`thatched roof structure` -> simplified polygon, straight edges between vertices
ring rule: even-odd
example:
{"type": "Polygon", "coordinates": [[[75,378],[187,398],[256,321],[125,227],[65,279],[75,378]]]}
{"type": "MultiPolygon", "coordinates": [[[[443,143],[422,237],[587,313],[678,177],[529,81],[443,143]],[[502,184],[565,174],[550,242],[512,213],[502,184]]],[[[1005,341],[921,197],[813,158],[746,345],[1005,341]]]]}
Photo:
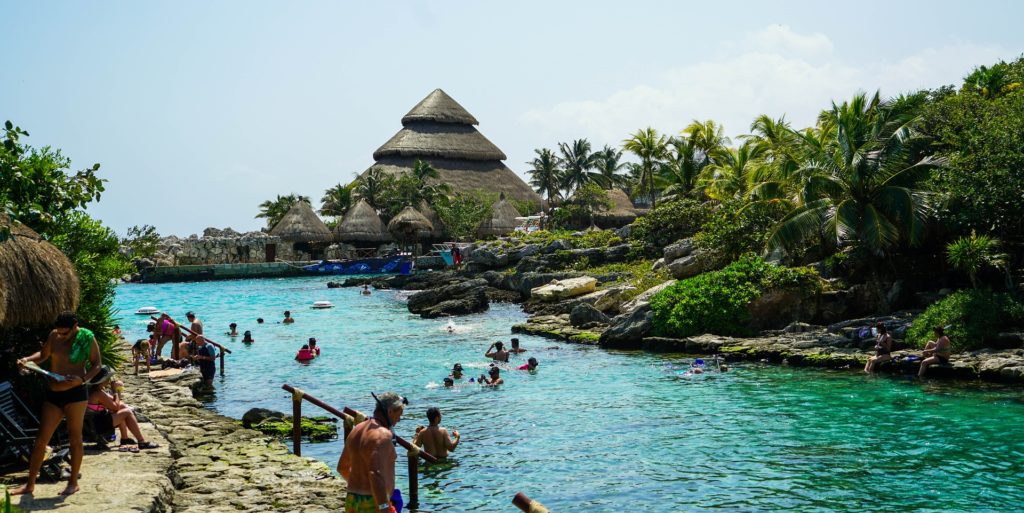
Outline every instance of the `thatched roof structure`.
{"type": "Polygon", "coordinates": [[[430,233],[430,238],[438,240],[446,238],[448,234],[446,227],[438,214],[427,202],[423,201],[417,208],[421,214],[429,220],[432,226],[430,233]]]}
{"type": "Polygon", "coordinates": [[[0,243],[0,326],[5,327],[50,325],[61,311],[76,311],[80,301],[78,279],[72,264],[64,254],[53,245],[43,240],[36,232],[21,224],[12,224],[7,217],[1,217],[0,224],[10,227],[12,238],[0,243]]]}
{"type": "Polygon", "coordinates": [[[490,218],[484,221],[478,230],[478,235],[483,236],[499,236],[506,235],[514,231],[519,224],[516,218],[520,216],[519,211],[501,194],[499,201],[492,206],[492,214],[490,218]]]}
{"type": "Polygon", "coordinates": [[[346,213],[341,223],[335,228],[334,235],[338,241],[347,242],[372,242],[376,243],[387,242],[393,239],[387,228],[375,210],[364,199],[360,199],[357,204],[346,213]]]}
{"type": "Polygon", "coordinates": [[[412,206],[407,206],[390,220],[388,224],[388,228],[391,232],[401,234],[406,237],[414,236],[424,237],[429,235],[433,227],[428,219],[412,206]]]}
{"type": "Polygon", "coordinates": [[[269,231],[270,235],[277,236],[285,241],[294,242],[329,242],[333,240],[332,233],[320,219],[309,204],[304,201],[296,201],[295,203],[279,222],[269,231]]]}
{"type": "Polygon", "coordinates": [[[410,172],[416,160],[426,161],[439,171],[440,178],[430,182],[448,184],[456,192],[476,189],[503,193],[518,200],[534,202],[539,205],[541,198],[532,188],[502,162],[507,156],[475,128],[478,120],[443,91],[438,89],[431,93],[402,118],[403,128],[373,154],[376,164],[372,166],[392,175],[410,172]]]}
{"type": "Polygon", "coordinates": [[[609,197],[613,204],[612,208],[607,211],[595,214],[595,222],[603,228],[616,228],[624,226],[633,222],[638,216],[637,210],[633,205],[627,194],[622,189],[613,189],[607,192],[609,197]]]}

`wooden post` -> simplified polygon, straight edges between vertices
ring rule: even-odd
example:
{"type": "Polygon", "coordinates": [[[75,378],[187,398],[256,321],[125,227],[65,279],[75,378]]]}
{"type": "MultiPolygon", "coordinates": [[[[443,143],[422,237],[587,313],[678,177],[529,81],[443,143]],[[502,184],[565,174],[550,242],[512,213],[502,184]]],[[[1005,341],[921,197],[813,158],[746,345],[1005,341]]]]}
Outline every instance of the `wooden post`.
{"type": "Polygon", "coordinates": [[[409,484],[409,500],[407,506],[410,509],[414,509],[418,507],[418,457],[412,453],[408,453],[408,460],[409,484]]]}
{"type": "Polygon", "coordinates": [[[222,349],[219,353],[220,367],[220,373],[222,377],[225,375],[225,370],[224,366],[225,362],[225,353],[222,349]]]}
{"type": "Polygon", "coordinates": [[[297,456],[301,456],[301,411],[302,395],[293,395],[293,453],[297,456]]]}

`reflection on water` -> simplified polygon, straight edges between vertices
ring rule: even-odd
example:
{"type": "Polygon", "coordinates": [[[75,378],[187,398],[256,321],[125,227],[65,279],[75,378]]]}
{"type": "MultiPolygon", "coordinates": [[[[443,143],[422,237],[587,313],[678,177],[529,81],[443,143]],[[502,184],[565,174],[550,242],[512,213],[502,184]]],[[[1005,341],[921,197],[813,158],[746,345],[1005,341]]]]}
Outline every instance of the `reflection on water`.
{"type": "MultiPolygon", "coordinates": [[[[152,303],[176,316],[195,309],[212,338],[231,347],[225,379],[218,377],[210,408],[236,418],[255,406],[290,412],[290,396],[279,388],[284,382],[297,386],[335,406],[371,411],[370,391],[396,390],[412,401],[396,431],[409,439],[431,405],[441,407],[444,425],[464,436],[450,464],[424,469],[420,478],[421,507],[433,511],[508,511],[514,492],[523,491],[557,511],[611,512],[640,507],[665,511],[748,510],[1016,510],[1024,500],[1024,429],[1019,428],[1024,409],[1021,390],[991,386],[981,390],[907,379],[873,378],[850,372],[807,370],[739,363],[726,372],[683,376],[692,360],[684,356],[613,352],[519,335],[527,351],[502,370],[505,386],[485,390],[462,379],[453,390],[436,386],[456,361],[464,366],[467,378],[481,374],[490,364],[482,355],[492,341],[510,339],[509,326],[525,318],[515,305],[493,305],[488,313],[453,319],[454,333],[448,333],[448,320],[425,320],[409,314],[394,292],[380,291],[362,297],[353,289],[326,289],[325,278],[120,286],[116,306],[124,313],[152,303]],[[323,356],[304,365],[293,360],[296,351],[311,336],[317,337],[323,356]],[[222,335],[231,321],[239,323],[239,331],[252,330],[256,343],[246,345],[222,335]],[[511,369],[530,355],[541,361],[536,375],[511,369]],[[296,324],[255,323],[256,317],[279,320],[284,309],[292,311],[296,324]],[[309,308],[316,300],[331,300],[337,308],[322,311],[309,308]]],[[[334,469],[342,446],[336,442],[303,445],[303,455],[317,457],[334,469]]],[[[127,314],[120,321],[130,337],[142,337],[146,319],[127,314]]],[[[404,457],[399,463],[399,486],[404,489],[404,457]]],[[[307,403],[303,411],[315,416],[323,412],[307,403]]]]}

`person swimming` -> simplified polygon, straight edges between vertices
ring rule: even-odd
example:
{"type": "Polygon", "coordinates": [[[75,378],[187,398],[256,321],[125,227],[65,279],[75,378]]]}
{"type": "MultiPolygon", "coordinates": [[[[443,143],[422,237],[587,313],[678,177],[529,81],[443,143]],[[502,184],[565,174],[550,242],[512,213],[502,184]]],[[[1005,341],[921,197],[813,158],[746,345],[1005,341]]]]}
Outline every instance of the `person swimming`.
{"type": "Polygon", "coordinates": [[[284,314],[284,318],[281,322],[283,323],[281,324],[291,324],[295,322],[294,318],[292,318],[291,313],[290,311],[285,311],[284,314]]]}
{"type": "Polygon", "coordinates": [[[453,388],[454,386],[454,381],[452,377],[448,376],[443,379],[443,386],[446,388],[453,388]]]}
{"type": "Polygon", "coordinates": [[[252,337],[251,331],[245,331],[243,335],[242,343],[251,343],[255,341],[252,337]]]}
{"type": "Polygon", "coordinates": [[[307,361],[311,360],[315,357],[314,353],[310,349],[308,344],[303,346],[297,353],[294,360],[303,361],[307,361]]]}
{"type": "Polygon", "coordinates": [[[364,284],[362,289],[360,292],[361,295],[371,295],[371,292],[368,284],[364,284]]]}
{"type": "Polygon", "coordinates": [[[517,370],[524,370],[532,372],[536,371],[538,364],[538,360],[534,357],[529,357],[526,364],[517,367],[517,370]]]}
{"type": "Polygon", "coordinates": [[[498,341],[491,344],[486,352],[484,356],[500,362],[509,362],[509,352],[504,349],[502,342],[498,341]],[[494,348],[494,352],[490,350],[494,348]]]}
{"type": "Polygon", "coordinates": [[[258,324],[262,324],[264,323],[264,319],[261,317],[256,319],[258,324]]]}
{"type": "Polygon", "coordinates": [[[321,355],[320,348],[317,344],[316,338],[310,337],[308,341],[309,350],[317,357],[321,355]]]}
{"type": "Polygon", "coordinates": [[[237,328],[237,324],[233,322],[229,324],[229,331],[225,334],[232,337],[238,336],[237,328]]]}
{"type": "Polygon", "coordinates": [[[489,378],[483,374],[479,377],[478,382],[483,386],[496,386],[500,385],[504,383],[503,379],[500,376],[500,369],[496,366],[491,366],[488,372],[489,378]]]}
{"type": "Polygon", "coordinates": [[[454,379],[463,379],[463,366],[459,363],[455,363],[452,369],[451,376],[454,379]]]}

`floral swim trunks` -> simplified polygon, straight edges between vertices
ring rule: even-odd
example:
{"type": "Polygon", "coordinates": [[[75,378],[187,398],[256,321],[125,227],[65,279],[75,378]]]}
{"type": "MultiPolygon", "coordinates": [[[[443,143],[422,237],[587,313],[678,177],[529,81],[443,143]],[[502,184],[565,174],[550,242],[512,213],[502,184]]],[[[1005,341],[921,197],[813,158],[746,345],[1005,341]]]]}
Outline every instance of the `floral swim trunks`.
{"type": "MultiPolygon", "coordinates": [[[[371,495],[364,495],[348,492],[346,496],[345,505],[345,513],[379,513],[384,510],[378,510],[377,505],[374,499],[371,495]]],[[[389,508],[388,513],[396,513],[393,504],[389,508]]]]}

